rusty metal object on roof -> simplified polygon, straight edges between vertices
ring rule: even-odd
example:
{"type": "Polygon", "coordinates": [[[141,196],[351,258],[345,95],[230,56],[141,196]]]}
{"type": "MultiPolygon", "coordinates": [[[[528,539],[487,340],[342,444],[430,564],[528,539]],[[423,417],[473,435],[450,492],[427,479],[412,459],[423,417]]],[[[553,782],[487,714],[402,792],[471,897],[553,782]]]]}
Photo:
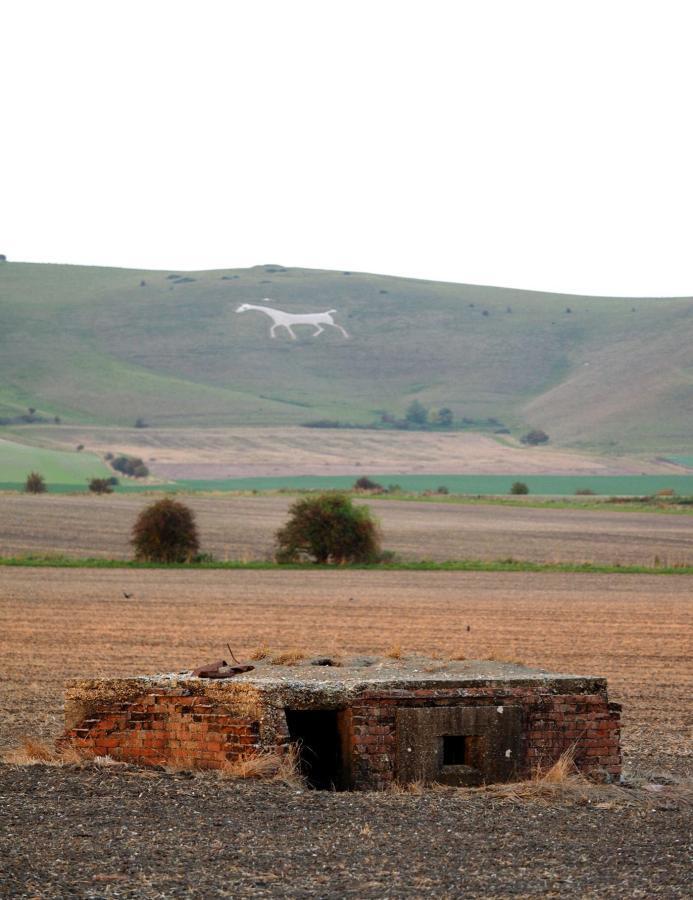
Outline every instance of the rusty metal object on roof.
{"type": "Polygon", "coordinates": [[[242,673],[252,671],[255,667],[251,665],[244,665],[240,664],[234,665],[230,665],[224,660],[218,660],[212,663],[204,665],[193,670],[192,675],[196,677],[205,678],[229,678],[242,673]]]}

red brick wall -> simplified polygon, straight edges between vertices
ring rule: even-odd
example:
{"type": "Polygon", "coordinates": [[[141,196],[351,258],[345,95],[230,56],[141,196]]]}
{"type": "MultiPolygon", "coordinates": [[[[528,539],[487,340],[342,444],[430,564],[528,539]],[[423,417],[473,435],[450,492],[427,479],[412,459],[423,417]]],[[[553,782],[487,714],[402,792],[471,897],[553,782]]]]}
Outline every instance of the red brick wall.
{"type": "Polygon", "coordinates": [[[530,776],[538,767],[546,769],[556,762],[563,752],[574,746],[575,764],[583,774],[598,779],[617,777],[621,771],[620,738],[620,705],[609,703],[604,693],[564,695],[544,694],[525,687],[499,690],[489,693],[488,689],[442,690],[421,689],[409,694],[397,691],[365,694],[352,706],[353,736],[352,772],[355,786],[366,789],[384,789],[395,779],[395,719],[397,706],[493,706],[510,705],[523,707],[525,725],[522,735],[522,751],[517,770],[518,778],[530,776]]]}
{"type": "Polygon", "coordinates": [[[219,768],[226,762],[259,748],[258,722],[250,718],[231,715],[221,706],[212,704],[208,698],[201,696],[185,696],[161,690],[153,692],[129,702],[109,703],[95,707],[88,718],[66,732],[62,740],[72,742],[81,749],[95,755],[107,755],[119,760],[148,765],[165,764],[199,768],[219,768]]]}
{"type": "MultiPolygon", "coordinates": [[[[582,772],[594,778],[616,777],[621,773],[619,705],[608,703],[606,693],[552,694],[527,686],[512,688],[423,689],[412,691],[370,692],[361,694],[344,718],[345,727],[344,746],[353,787],[360,789],[383,789],[395,780],[396,754],[395,720],[397,707],[464,706],[521,706],[524,722],[517,776],[526,777],[539,767],[549,768],[567,748],[575,747],[575,762],[582,772]]],[[[150,765],[164,764],[203,768],[215,768],[259,749],[283,751],[289,738],[282,709],[267,708],[260,723],[260,713],[239,715],[209,696],[189,696],[180,688],[155,688],[151,692],[127,701],[97,701],[90,705],[87,717],[68,730],[62,738],[95,755],[108,755],[119,760],[150,765]]]]}

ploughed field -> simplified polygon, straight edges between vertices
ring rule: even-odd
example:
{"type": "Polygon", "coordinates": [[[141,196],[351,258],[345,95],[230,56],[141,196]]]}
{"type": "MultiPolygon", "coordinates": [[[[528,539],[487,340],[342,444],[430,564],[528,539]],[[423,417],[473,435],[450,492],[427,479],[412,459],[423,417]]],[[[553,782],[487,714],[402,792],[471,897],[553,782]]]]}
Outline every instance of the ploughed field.
{"type": "MultiPolygon", "coordinates": [[[[693,565],[693,519],[687,515],[519,507],[407,501],[374,500],[366,501],[381,522],[384,547],[410,560],[490,559],[513,559],[540,562],[589,562],[606,564],[693,565]]],[[[133,555],[128,539],[138,512],[154,498],[137,495],[30,495],[0,493],[0,555],[55,553],[81,557],[93,556],[126,559],[133,555]]],[[[221,559],[272,559],[274,534],[286,519],[292,498],[280,496],[183,497],[196,513],[202,550],[221,559]]]]}
{"type": "Polygon", "coordinates": [[[6,748],[23,735],[54,737],[62,725],[62,688],[65,678],[186,670],[224,655],[227,640],[239,658],[265,642],[273,648],[335,653],[383,651],[399,643],[403,650],[518,661],[566,673],[608,676],[612,698],[623,702],[623,742],[627,770],[645,774],[654,770],[684,774],[690,761],[691,627],[693,619],[693,576],[603,575],[599,574],[236,570],[125,570],[0,568],[0,657],[4,664],[0,688],[0,741],[6,748]]]}
{"type": "Polygon", "coordinates": [[[569,672],[607,675],[612,699],[622,701],[625,771],[633,789],[601,788],[583,795],[558,792],[553,798],[518,801],[472,791],[427,789],[420,794],[311,792],[298,786],[230,781],[211,773],[199,775],[115,766],[68,768],[0,766],[0,896],[165,898],[258,897],[374,898],[559,896],[564,897],[687,897],[690,889],[686,849],[691,820],[685,780],[690,774],[691,627],[693,576],[362,571],[49,569],[0,567],[0,748],[12,747],[23,734],[49,741],[62,730],[62,682],[71,677],[182,670],[224,655],[227,640],[240,658],[265,641],[273,648],[324,652],[384,650],[395,645],[442,655],[492,656],[569,672]]]}

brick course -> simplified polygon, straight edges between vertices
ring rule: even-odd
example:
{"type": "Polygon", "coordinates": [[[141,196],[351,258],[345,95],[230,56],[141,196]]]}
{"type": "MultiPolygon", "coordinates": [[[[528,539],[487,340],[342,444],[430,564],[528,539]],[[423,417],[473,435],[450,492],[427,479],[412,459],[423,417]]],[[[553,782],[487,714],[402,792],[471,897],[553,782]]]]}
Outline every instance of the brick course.
{"type": "Polygon", "coordinates": [[[228,762],[259,751],[283,752],[291,740],[284,710],[290,708],[347,710],[340,720],[343,760],[351,788],[377,790],[387,788],[397,777],[397,709],[489,707],[519,709],[522,724],[512,777],[524,778],[540,768],[549,768],[563,752],[572,748],[577,768],[589,777],[602,780],[617,778],[621,771],[620,734],[620,705],[608,702],[605,682],[600,679],[550,679],[543,672],[540,677],[455,682],[390,686],[359,684],[357,689],[335,696],[323,693],[317,696],[306,691],[304,682],[288,685],[236,679],[214,684],[199,678],[108,680],[76,683],[68,693],[67,716],[69,724],[60,741],[72,743],[87,753],[145,765],[171,765],[189,768],[219,768],[228,762]]]}

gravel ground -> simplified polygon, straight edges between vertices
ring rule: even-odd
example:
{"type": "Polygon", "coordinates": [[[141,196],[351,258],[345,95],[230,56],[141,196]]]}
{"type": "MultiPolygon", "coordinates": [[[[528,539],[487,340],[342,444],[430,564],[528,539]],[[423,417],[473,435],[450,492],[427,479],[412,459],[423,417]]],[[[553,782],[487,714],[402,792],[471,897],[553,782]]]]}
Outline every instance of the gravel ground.
{"type": "Polygon", "coordinates": [[[655,791],[597,788],[589,803],[552,803],[503,801],[468,791],[426,791],[418,795],[314,792],[291,786],[222,780],[212,774],[192,776],[122,767],[57,768],[0,766],[0,896],[13,898],[283,897],[357,898],[454,897],[690,897],[689,846],[691,810],[675,787],[655,791]]]}

